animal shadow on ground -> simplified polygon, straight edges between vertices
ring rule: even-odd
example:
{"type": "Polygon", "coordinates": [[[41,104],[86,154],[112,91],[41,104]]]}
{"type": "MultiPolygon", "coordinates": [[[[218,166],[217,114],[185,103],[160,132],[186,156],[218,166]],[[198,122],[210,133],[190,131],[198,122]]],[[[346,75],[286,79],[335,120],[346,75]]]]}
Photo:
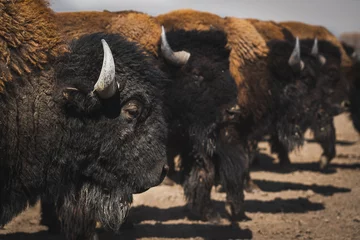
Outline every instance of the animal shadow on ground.
{"type": "Polygon", "coordinates": [[[327,196],[331,196],[336,193],[344,193],[349,192],[352,190],[348,188],[347,188],[331,186],[332,185],[323,186],[315,184],[309,185],[298,183],[282,182],[266,180],[253,180],[258,187],[263,191],[268,192],[277,192],[287,190],[311,190],[316,193],[322,195],[327,196]]]}
{"type": "MultiPolygon", "coordinates": [[[[99,239],[110,240],[126,239],[133,240],[146,237],[167,238],[191,238],[200,237],[206,239],[252,239],[252,231],[248,229],[241,229],[235,224],[225,226],[206,224],[165,224],[157,223],[153,225],[149,224],[140,224],[131,229],[121,231],[119,234],[116,234],[99,229],[98,233],[99,239]]],[[[64,240],[63,235],[52,235],[45,231],[34,233],[16,233],[4,235],[0,235],[0,240],[64,240]]]]}
{"type": "Polygon", "coordinates": [[[22,232],[14,233],[3,235],[0,234],[0,240],[64,240],[65,238],[61,235],[54,235],[50,234],[46,231],[39,231],[41,232],[31,233],[24,233],[22,232]]]}
{"type": "MultiPolygon", "coordinates": [[[[324,205],[320,203],[316,203],[312,202],[305,198],[287,199],[276,198],[273,200],[266,201],[256,200],[245,200],[245,206],[246,212],[254,213],[258,212],[267,213],[305,213],[311,211],[318,211],[324,209],[324,205]]],[[[189,218],[191,219],[188,208],[184,206],[171,207],[166,209],[141,205],[142,206],[133,207],[130,212],[129,216],[131,221],[134,223],[139,223],[143,221],[152,220],[163,222],[171,220],[177,220],[189,218]]],[[[215,208],[217,209],[220,214],[222,218],[229,218],[227,211],[225,209],[225,203],[221,201],[214,201],[215,208]]]]}
{"type": "MultiPolygon", "coordinates": [[[[356,144],[358,142],[356,141],[352,141],[340,140],[336,140],[335,144],[337,145],[344,146],[351,146],[356,144]]],[[[306,142],[311,143],[319,143],[316,140],[312,139],[305,139],[306,142]]]]}
{"type": "Polygon", "coordinates": [[[287,166],[283,167],[276,163],[274,158],[264,153],[257,153],[256,157],[257,159],[257,164],[251,166],[251,171],[270,171],[278,173],[289,173],[299,171],[304,171],[319,172],[325,174],[333,174],[337,172],[337,169],[360,169],[360,163],[348,164],[330,163],[330,166],[324,170],[320,170],[318,162],[293,163],[287,166]]]}
{"type": "Polygon", "coordinates": [[[140,224],[135,226],[134,229],[124,230],[126,231],[121,232],[120,237],[123,239],[136,239],[145,237],[164,238],[195,238],[199,237],[205,239],[252,239],[252,231],[249,229],[240,229],[238,225],[233,224],[224,226],[225,225],[199,224],[165,224],[157,223],[153,225],[147,224],[140,224]]]}

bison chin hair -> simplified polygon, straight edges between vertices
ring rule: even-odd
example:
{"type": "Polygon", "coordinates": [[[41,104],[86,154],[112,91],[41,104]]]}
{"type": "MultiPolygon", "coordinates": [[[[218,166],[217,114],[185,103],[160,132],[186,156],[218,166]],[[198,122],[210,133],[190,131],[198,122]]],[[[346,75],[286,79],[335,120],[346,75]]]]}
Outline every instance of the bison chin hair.
{"type": "Polygon", "coordinates": [[[119,189],[112,189],[111,191],[107,191],[96,185],[86,183],[82,186],[80,191],[77,191],[76,188],[70,189],[70,192],[65,197],[58,211],[62,226],[63,231],[71,235],[67,238],[72,240],[75,236],[79,237],[83,233],[89,234],[90,236],[81,236],[85,238],[90,237],[95,232],[96,221],[99,221],[105,229],[111,230],[115,232],[119,232],[121,225],[127,217],[132,201],[132,194],[124,194],[124,192],[119,189]]]}

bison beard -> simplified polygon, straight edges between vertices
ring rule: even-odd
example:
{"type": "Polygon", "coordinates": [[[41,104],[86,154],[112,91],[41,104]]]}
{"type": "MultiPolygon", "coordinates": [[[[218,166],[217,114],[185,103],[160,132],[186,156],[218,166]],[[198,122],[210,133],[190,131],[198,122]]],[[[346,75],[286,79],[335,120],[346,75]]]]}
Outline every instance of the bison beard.
{"type": "MultiPolygon", "coordinates": [[[[72,239],[75,234],[78,238],[83,234],[91,234],[95,225],[96,220],[100,222],[104,228],[117,232],[119,231],[120,227],[127,215],[132,201],[132,197],[131,195],[124,197],[124,193],[120,189],[115,189],[110,192],[106,192],[100,188],[91,184],[86,183],[82,186],[80,191],[74,188],[71,189],[66,195],[58,211],[60,220],[62,224],[63,231],[68,234],[67,238],[72,239]]],[[[81,237],[88,238],[92,236],[83,236],[81,237]]]]}

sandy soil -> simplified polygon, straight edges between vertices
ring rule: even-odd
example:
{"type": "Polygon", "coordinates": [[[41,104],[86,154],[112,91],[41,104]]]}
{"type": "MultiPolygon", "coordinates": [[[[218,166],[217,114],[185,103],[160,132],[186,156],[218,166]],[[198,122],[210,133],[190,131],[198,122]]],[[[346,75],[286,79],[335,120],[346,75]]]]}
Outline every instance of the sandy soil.
{"type": "MultiPolygon", "coordinates": [[[[337,157],[333,160],[331,169],[325,173],[317,172],[317,161],[322,153],[318,144],[313,142],[311,134],[307,134],[307,142],[303,149],[290,155],[295,169],[285,172],[280,170],[274,157],[269,154],[269,148],[266,142],[260,144],[262,150],[260,166],[252,172],[252,177],[261,189],[260,192],[246,194],[246,211],[251,220],[232,224],[227,219],[227,215],[224,204],[225,194],[212,191],[212,197],[223,218],[220,225],[212,225],[205,222],[191,220],[187,219],[187,211],[181,186],[159,186],[135,197],[131,216],[135,223],[134,229],[125,231],[119,235],[99,231],[100,239],[245,239],[360,239],[360,138],[353,128],[346,115],[342,115],[336,118],[337,140],[337,157]]],[[[47,234],[46,227],[39,225],[39,204],[18,216],[0,231],[0,239],[9,240],[19,240],[24,239],[35,240],[52,240],[63,239],[62,237],[47,234]]]]}

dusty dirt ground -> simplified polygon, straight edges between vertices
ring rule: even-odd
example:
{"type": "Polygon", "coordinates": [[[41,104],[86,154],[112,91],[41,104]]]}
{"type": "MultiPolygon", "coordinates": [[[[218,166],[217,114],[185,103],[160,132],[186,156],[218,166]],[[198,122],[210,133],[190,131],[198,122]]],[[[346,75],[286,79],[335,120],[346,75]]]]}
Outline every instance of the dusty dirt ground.
{"type": "MultiPolygon", "coordinates": [[[[325,173],[317,172],[317,161],[322,153],[318,144],[313,142],[311,134],[307,134],[307,142],[301,151],[291,154],[294,170],[286,172],[280,170],[273,156],[269,154],[269,148],[266,142],[260,144],[262,150],[260,166],[253,171],[252,176],[256,183],[261,188],[260,192],[246,194],[246,211],[250,221],[231,224],[227,219],[224,203],[225,194],[212,191],[212,197],[223,218],[220,225],[212,225],[205,222],[189,220],[187,216],[187,212],[181,186],[158,186],[142,194],[135,196],[131,216],[135,224],[134,229],[125,231],[119,235],[99,231],[100,239],[192,239],[360,239],[360,138],[353,128],[351,123],[346,115],[336,117],[337,143],[337,157],[333,160],[331,169],[325,173]]],[[[48,239],[53,240],[64,239],[60,236],[48,235],[46,227],[39,225],[39,204],[18,216],[0,231],[0,239],[9,240],[43,240],[48,239]]]]}

